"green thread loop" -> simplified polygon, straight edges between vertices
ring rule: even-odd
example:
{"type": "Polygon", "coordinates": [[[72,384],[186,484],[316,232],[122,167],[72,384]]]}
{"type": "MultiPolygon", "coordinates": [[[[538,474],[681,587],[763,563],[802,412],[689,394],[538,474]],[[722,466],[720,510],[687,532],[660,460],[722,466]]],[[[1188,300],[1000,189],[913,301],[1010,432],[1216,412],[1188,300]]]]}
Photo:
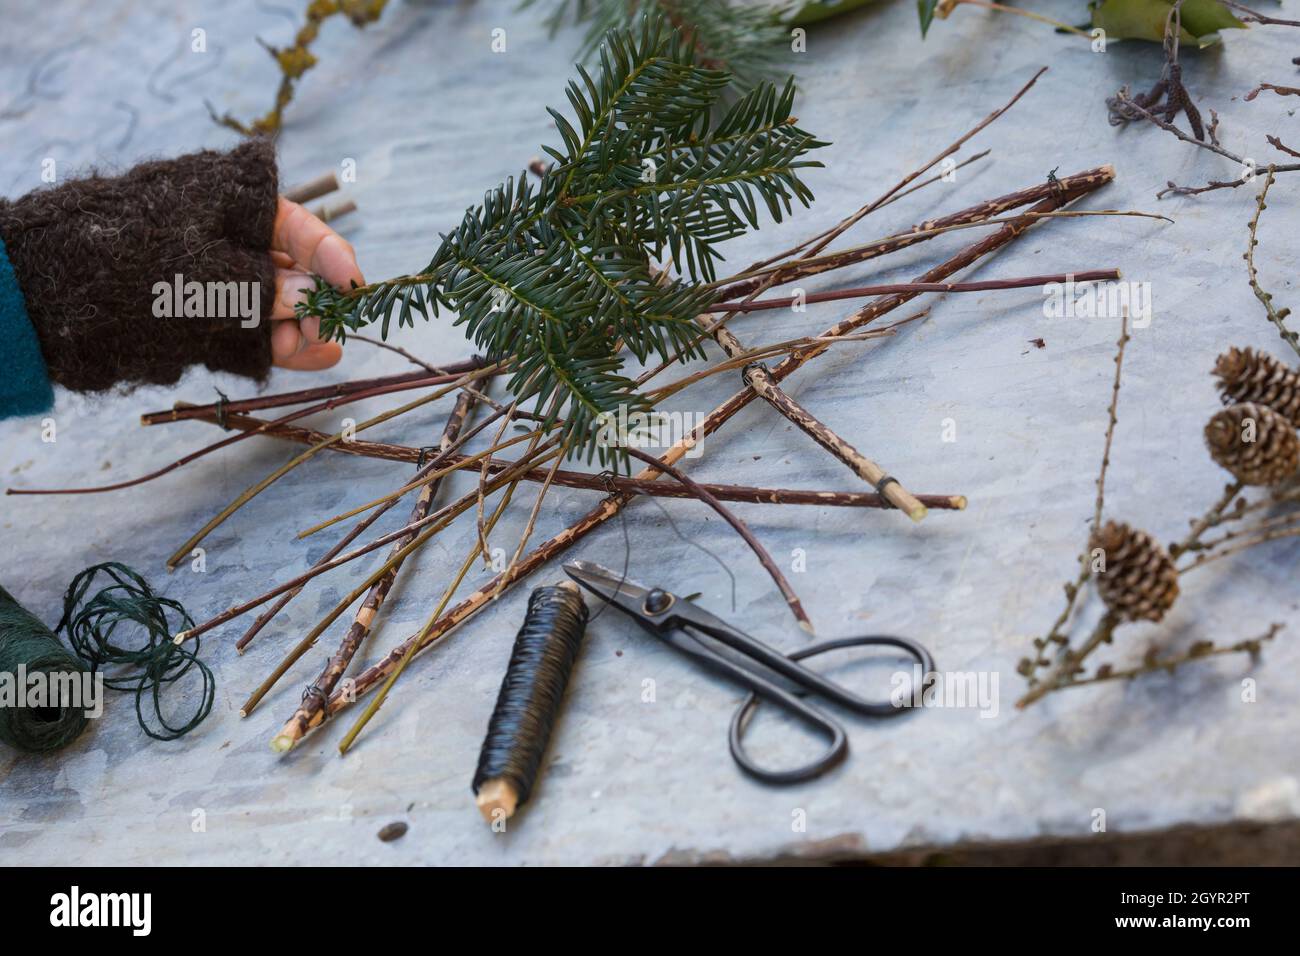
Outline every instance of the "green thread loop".
{"type": "Polygon", "coordinates": [[[137,718],[143,731],[155,740],[175,740],[197,727],[210,713],[215,699],[215,682],[211,669],[198,658],[199,640],[176,645],[171,635],[194,626],[194,621],[179,602],[155,594],[142,576],[122,563],[110,562],[90,567],[75,577],[65,593],[63,615],[55,631],[66,631],[72,649],[96,674],[105,667],[119,665],[127,670],[104,676],[104,686],[123,691],[134,691],[137,718]],[[190,719],[173,727],[162,713],[162,691],[196,669],[202,681],[202,693],[190,719]],[[147,637],[147,642],[133,648],[114,644],[115,633],[122,624],[139,626],[147,637]],[[96,576],[102,572],[114,581],[82,604],[96,576]],[[158,730],[146,719],[143,700],[149,696],[158,730]],[[167,612],[174,612],[179,626],[170,625],[167,612]]]}

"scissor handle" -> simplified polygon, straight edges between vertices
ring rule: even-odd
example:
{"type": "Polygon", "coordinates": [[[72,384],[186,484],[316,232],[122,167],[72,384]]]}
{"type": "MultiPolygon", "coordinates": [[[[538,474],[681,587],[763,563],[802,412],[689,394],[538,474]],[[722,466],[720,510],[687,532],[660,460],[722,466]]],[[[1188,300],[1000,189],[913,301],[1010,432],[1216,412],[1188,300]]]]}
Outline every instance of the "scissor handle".
{"type": "Polygon", "coordinates": [[[688,622],[689,626],[704,632],[792,681],[805,691],[825,698],[863,715],[881,717],[895,716],[903,710],[890,701],[876,702],[866,700],[844,686],[796,662],[814,654],[851,646],[875,645],[896,647],[904,651],[921,665],[922,680],[934,672],[933,660],[924,645],[907,638],[884,635],[872,635],[837,639],[810,646],[788,655],[734,628],[706,612],[696,612],[688,622]]]}
{"type": "Polygon", "coordinates": [[[769,680],[760,673],[742,666],[709,647],[687,631],[679,629],[659,634],[661,638],[682,653],[750,690],[751,694],[744,707],[752,707],[760,696],[802,720],[829,738],[828,748],[817,759],[804,766],[784,771],[773,771],[763,768],[748,757],[740,743],[740,735],[744,731],[733,718],[730,736],[730,750],[738,765],[747,773],[767,783],[786,784],[812,779],[839,763],[847,752],[847,737],[842,726],[797,696],[769,680]]]}
{"type": "MultiPolygon", "coordinates": [[[[835,752],[829,751],[819,759],[802,767],[781,771],[774,771],[759,766],[748,754],[743,745],[743,737],[761,697],[766,697],[786,709],[800,714],[800,708],[790,707],[786,700],[756,692],[752,691],[733,716],[729,731],[729,745],[733,758],[745,772],[767,783],[782,785],[802,782],[815,778],[835,766],[847,751],[847,741],[835,752]]],[[[921,665],[923,683],[934,670],[933,660],[924,646],[910,639],[885,635],[869,635],[829,640],[780,656],[790,663],[830,651],[856,646],[892,646],[904,650],[921,665]]],[[[874,703],[866,701],[809,669],[795,664],[799,676],[792,675],[787,668],[772,663],[773,668],[799,681],[809,692],[815,690],[842,703],[849,699],[855,702],[847,705],[860,712],[878,716],[892,716],[908,709],[890,702],[874,703]],[[819,679],[815,682],[808,681],[806,675],[814,675],[819,679]],[[834,693],[823,690],[825,684],[834,689],[834,693]]],[[[822,717],[814,708],[808,707],[795,695],[781,691],[782,696],[822,717]]],[[[832,724],[842,737],[842,729],[832,724]]]]}

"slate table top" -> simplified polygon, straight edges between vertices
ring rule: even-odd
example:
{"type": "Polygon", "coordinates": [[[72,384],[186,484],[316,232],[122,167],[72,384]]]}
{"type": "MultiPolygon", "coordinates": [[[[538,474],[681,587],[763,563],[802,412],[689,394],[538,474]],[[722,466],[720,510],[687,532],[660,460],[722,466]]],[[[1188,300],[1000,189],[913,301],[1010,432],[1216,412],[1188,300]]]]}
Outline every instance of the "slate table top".
{"type": "MultiPolygon", "coordinates": [[[[520,587],[416,662],[356,748],[341,760],[333,725],[282,758],[267,747],[327,651],[321,646],[246,720],[237,707],[291,643],[353,585],[344,573],[307,589],[241,657],[233,649],[238,623],[203,640],[218,686],[213,717],[183,741],[154,743],[139,733],[125,697],[65,752],[38,758],[0,749],[0,860],[16,863],[631,863],[875,852],[1093,834],[1103,811],[1107,833],[1296,818],[1300,809],[1300,652],[1285,631],[1255,665],[1240,656],[1064,693],[1019,713],[1016,663],[1057,614],[1092,512],[1119,322],[1114,318],[1045,318],[1041,289],[936,297],[929,317],[887,340],[839,348],[787,381],[790,392],[915,491],[967,494],[970,507],[913,525],[895,513],[736,506],[790,574],[821,636],[900,632],[929,644],[944,674],[976,674],[995,695],[982,707],[938,707],[890,722],[850,718],[851,755],[829,778],[789,789],[769,789],[740,776],[726,753],[726,724],[741,695],[608,614],[594,622],[535,798],[501,835],[478,819],[468,784],[528,588],[520,587]],[[383,844],[376,831],[394,820],[410,823],[403,839],[383,844]]],[[[1042,225],[969,274],[981,278],[1112,267],[1150,288],[1154,314],[1129,345],[1107,496],[1108,512],[1172,541],[1218,494],[1226,477],[1205,454],[1200,429],[1217,404],[1210,367],[1229,344],[1287,353],[1250,292],[1242,259],[1255,188],[1156,200],[1165,183],[1236,177],[1234,165],[1151,128],[1112,129],[1103,99],[1124,84],[1144,89],[1160,71],[1155,44],[1111,43],[1104,54],[1029,21],[963,9],[920,40],[913,3],[887,1],[812,30],[797,57],[800,124],[833,143],[809,178],[816,205],[734,244],[728,261],[746,263],[829,226],[949,144],[1049,63],[1036,88],[957,157],[991,148],[990,157],[877,213],[847,238],[862,241],[1057,175],[1111,162],[1117,179],[1080,207],[1159,211],[1177,222],[1097,217],[1042,225]]],[[[548,37],[537,13],[483,0],[474,3],[398,2],[366,31],[328,23],[279,142],[282,182],[297,183],[354,160],[357,213],[339,222],[370,278],[416,270],[462,210],[556,139],[544,106],[561,106],[579,33],[548,37]],[[506,51],[492,52],[493,30],[505,30],[506,51]]],[[[65,173],[237,142],[209,119],[203,101],[247,118],[267,108],[277,75],[255,38],[286,45],[300,4],[75,2],[54,5],[18,0],[0,37],[0,192],[13,197],[38,186],[45,158],[65,173]],[[206,30],[206,53],[191,53],[192,30],[206,30]]],[[[139,567],[201,619],[308,566],[333,540],[295,538],[311,516],[331,514],[394,488],[409,469],[387,462],[324,456],[277,483],[207,540],[205,571],[164,572],[163,559],[237,492],[287,460],[285,445],[250,441],[141,488],[82,498],[4,498],[0,510],[4,586],[51,623],[66,582],[85,565],[115,558],[139,567]]],[[[195,370],[177,388],[87,399],[62,392],[52,413],[58,440],[44,443],[39,418],[0,422],[0,474],[9,487],[120,481],[171,460],[217,435],[201,422],[142,429],[139,414],[185,401],[251,394],[248,384],[195,370]]],[[[703,504],[676,501],[626,510],[631,575],[684,593],[788,651],[805,643],[749,551],[703,504]]],[[[1294,538],[1196,572],[1164,626],[1129,628],[1105,659],[1132,664],[1154,640],[1176,649],[1198,639],[1240,640],[1296,615],[1294,538]]],[[[1192,92],[1218,108],[1225,144],[1265,160],[1265,133],[1299,141],[1288,97],[1242,98],[1260,80],[1289,83],[1293,47],[1285,32],[1256,28],[1227,35],[1223,49],[1185,53],[1192,92]]],[[[858,480],[762,403],[751,404],[687,463],[696,480],[853,490],[858,480]]],[[[438,538],[405,572],[364,655],[372,660],[419,625],[473,538],[464,522],[438,538]]],[[[1271,195],[1257,254],[1262,275],[1283,303],[1295,295],[1297,201],[1284,178],[1271,195]]],[[[743,319],[735,328],[748,344],[817,332],[848,313],[833,303],[743,319]]],[[[911,278],[970,238],[960,233],[889,258],[880,269],[810,285],[911,278]]],[[[466,355],[462,334],[445,319],[402,332],[395,342],[437,362],[466,355]]],[[[356,343],[321,383],[405,370],[401,357],[356,343]]],[[[373,434],[412,445],[435,443],[445,409],[422,410],[373,434]]],[[[536,533],[550,535],[596,503],[594,492],[556,489],[536,533]]],[[[810,741],[765,717],[754,739],[775,762],[794,760],[810,741]]],[[[616,567],[625,560],[624,527],[612,521],[572,553],[616,567]]],[[[678,397],[673,410],[706,413],[738,385],[722,375],[678,397]]],[[[499,525],[493,540],[510,548],[524,523],[522,509],[499,525]]],[[[1084,5],[1059,1],[1044,9],[1073,23],[1084,5]]],[[[277,371],[270,389],[304,388],[304,376],[277,371]]],[[[347,413],[361,419],[393,404],[379,399],[347,413]]],[[[842,668],[837,674],[881,679],[882,668],[842,668]]],[[[559,579],[554,562],[532,584],[559,579]]]]}

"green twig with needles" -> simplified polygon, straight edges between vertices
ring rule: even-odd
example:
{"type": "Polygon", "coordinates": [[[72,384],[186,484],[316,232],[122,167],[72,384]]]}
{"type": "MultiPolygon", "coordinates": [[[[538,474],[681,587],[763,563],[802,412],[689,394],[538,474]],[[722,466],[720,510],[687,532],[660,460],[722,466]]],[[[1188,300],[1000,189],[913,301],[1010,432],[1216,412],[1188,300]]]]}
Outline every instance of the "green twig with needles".
{"type": "Polygon", "coordinates": [[[1264,308],[1269,321],[1278,329],[1279,335],[1297,355],[1300,355],[1300,333],[1290,330],[1285,323],[1290,313],[1290,308],[1277,309],[1273,303],[1273,296],[1262,288],[1258,280],[1258,273],[1254,258],[1255,249],[1258,244],[1258,227],[1261,215],[1266,208],[1266,198],[1275,177],[1275,166],[1270,165],[1257,198],[1255,211],[1248,225],[1249,239],[1247,249],[1243,256],[1247,264],[1248,278],[1250,286],[1254,294],[1264,308]]]}

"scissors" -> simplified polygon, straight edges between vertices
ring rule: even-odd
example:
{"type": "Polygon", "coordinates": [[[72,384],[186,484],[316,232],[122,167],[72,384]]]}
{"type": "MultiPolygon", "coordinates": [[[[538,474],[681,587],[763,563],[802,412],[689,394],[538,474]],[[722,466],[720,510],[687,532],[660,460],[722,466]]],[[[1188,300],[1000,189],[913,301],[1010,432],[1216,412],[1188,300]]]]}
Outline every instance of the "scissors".
{"type": "Polygon", "coordinates": [[[633,618],[649,633],[688,657],[751,691],[732,718],[728,741],[734,761],[748,774],[769,784],[792,784],[813,779],[837,765],[848,752],[847,736],[842,726],[802,698],[811,694],[870,717],[894,717],[909,709],[889,701],[873,702],[864,699],[797,661],[844,647],[885,646],[901,649],[920,664],[924,682],[928,682],[936,669],[927,648],[908,638],[874,635],[833,639],[803,648],[787,655],[755,639],[692,603],[660,587],[644,587],[601,565],[585,561],[574,561],[563,566],[567,574],[586,590],[633,618]],[[816,759],[792,770],[771,770],[758,765],[743,747],[743,735],[761,698],[773,703],[829,738],[829,747],[816,759]]]}

